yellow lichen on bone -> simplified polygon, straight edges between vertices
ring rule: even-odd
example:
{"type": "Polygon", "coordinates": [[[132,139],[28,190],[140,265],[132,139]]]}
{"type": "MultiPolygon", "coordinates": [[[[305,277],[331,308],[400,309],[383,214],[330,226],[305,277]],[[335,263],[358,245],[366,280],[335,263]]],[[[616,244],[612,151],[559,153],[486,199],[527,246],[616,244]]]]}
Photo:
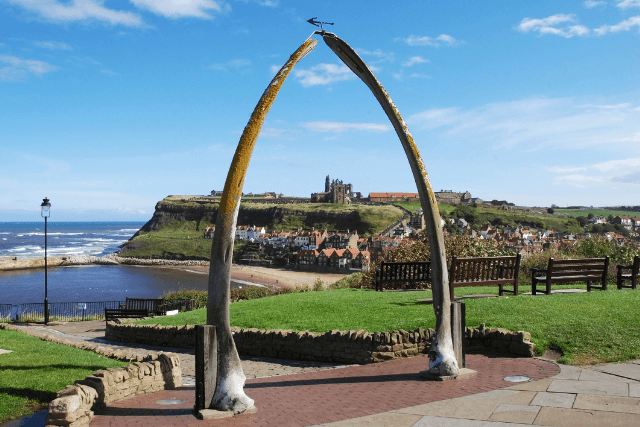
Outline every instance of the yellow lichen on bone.
{"type": "Polygon", "coordinates": [[[248,123],[245,128],[241,137],[228,174],[220,204],[219,212],[225,214],[225,220],[233,222],[234,213],[241,199],[243,184],[254,147],[266,117],[281,87],[294,65],[315,47],[317,40],[307,39],[293,54],[272,80],[260,99],[254,110],[248,123]]]}

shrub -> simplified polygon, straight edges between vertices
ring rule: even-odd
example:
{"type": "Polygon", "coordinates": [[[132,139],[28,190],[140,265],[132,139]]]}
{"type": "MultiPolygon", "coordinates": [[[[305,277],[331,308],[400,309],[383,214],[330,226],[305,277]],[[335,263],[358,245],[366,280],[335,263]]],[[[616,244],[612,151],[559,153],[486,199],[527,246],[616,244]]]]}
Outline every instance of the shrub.
{"type": "Polygon", "coordinates": [[[189,290],[181,290],[176,292],[172,292],[164,295],[163,296],[167,302],[176,301],[186,299],[195,299],[194,309],[206,307],[207,303],[207,291],[189,290]]]}
{"type": "Polygon", "coordinates": [[[316,279],[313,286],[313,290],[316,291],[323,291],[327,290],[327,288],[323,280],[319,278],[316,278],[316,279]]]}

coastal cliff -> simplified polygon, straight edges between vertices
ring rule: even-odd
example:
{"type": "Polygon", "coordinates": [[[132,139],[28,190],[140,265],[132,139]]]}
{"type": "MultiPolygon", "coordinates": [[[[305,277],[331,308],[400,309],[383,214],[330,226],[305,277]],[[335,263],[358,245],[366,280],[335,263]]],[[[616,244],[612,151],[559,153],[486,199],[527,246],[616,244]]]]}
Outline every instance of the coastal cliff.
{"type": "MultiPolygon", "coordinates": [[[[209,259],[210,241],[202,238],[205,228],[215,224],[218,210],[218,202],[214,199],[192,196],[170,196],[157,203],[153,216],[117,253],[122,256],[151,257],[174,259],[209,259]]],[[[311,228],[333,230],[356,230],[360,236],[366,237],[378,233],[403,217],[403,212],[395,206],[343,205],[308,203],[291,203],[287,204],[253,203],[245,201],[241,203],[237,224],[262,226],[269,230],[279,230],[292,231],[301,228],[311,228]]]]}

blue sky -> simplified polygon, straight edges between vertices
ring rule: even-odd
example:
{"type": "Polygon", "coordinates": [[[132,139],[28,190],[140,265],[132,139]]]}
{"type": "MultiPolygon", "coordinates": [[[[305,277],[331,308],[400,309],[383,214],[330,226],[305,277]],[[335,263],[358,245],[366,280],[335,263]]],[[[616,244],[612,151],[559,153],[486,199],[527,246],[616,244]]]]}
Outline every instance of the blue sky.
{"type": "MultiPolygon", "coordinates": [[[[500,199],[527,206],[574,205],[640,205],[640,0],[581,1],[491,2],[224,0],[0,0],[0,221],[38,221],[40,201],[46,196],[52,200],[52,220],[149,220],[156,202],[169,194],[203,194],[222,189],[240,134],[264,89],[292,52],[316,29],[305,21],[313,17],[336,24],[325,28],[348,42],[375,72],[403,115],[419,148],[435,190],[470,191],[475,198],[500,199]]],[[[356,192],[417,191],[403,150],[383,111],[363,85],[320,40],[316,48],[296,66],[283,87],[265,123],[250,164],[243,192],[279,191],[287,195],[306,196],[323,189],[326,174],[353,184],[356,192]]]]}

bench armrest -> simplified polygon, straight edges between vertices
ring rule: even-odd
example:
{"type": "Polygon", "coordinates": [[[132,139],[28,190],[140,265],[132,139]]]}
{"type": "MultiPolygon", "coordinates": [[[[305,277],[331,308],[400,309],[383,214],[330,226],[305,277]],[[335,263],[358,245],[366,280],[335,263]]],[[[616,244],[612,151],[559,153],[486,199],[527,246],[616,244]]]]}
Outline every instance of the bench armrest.
{"type": "Polygon", "coordinates": [[[532,267],[531,269],[532,273],[534,273],[535,274],[544,272],[545,273],[547,272],[547,268],[532,267]]]}

